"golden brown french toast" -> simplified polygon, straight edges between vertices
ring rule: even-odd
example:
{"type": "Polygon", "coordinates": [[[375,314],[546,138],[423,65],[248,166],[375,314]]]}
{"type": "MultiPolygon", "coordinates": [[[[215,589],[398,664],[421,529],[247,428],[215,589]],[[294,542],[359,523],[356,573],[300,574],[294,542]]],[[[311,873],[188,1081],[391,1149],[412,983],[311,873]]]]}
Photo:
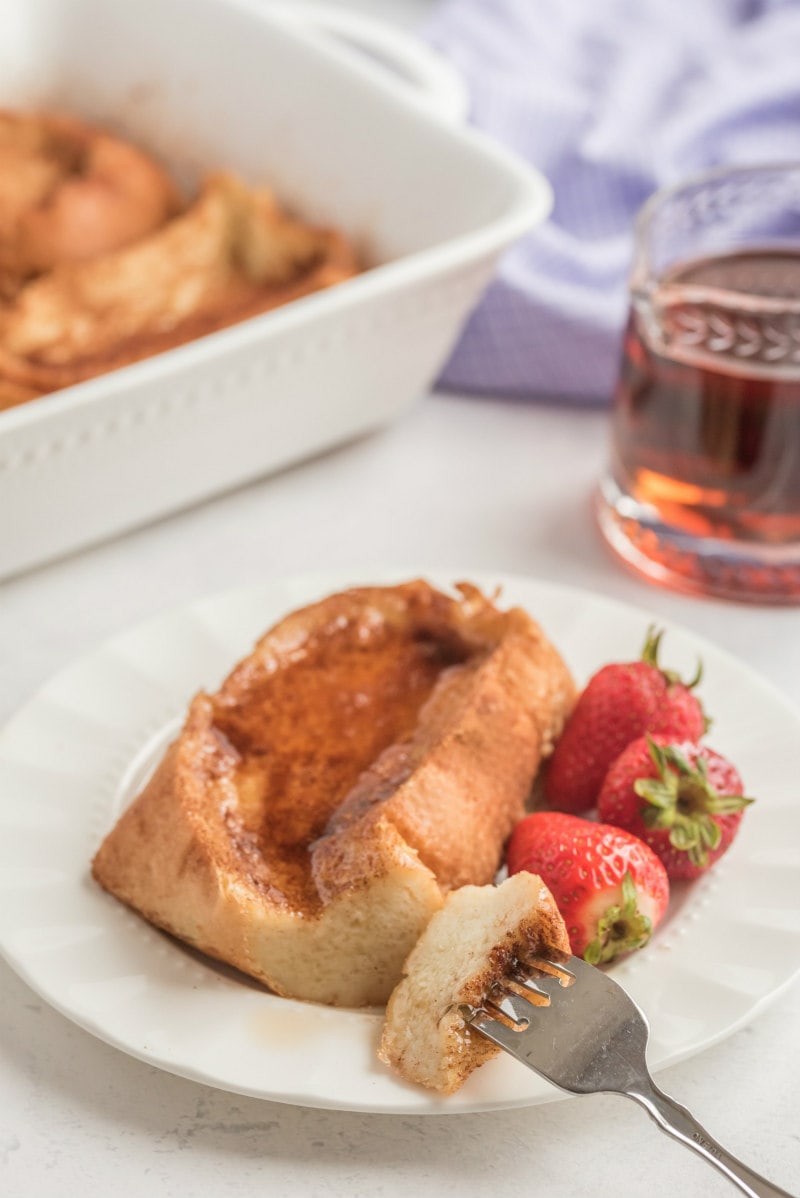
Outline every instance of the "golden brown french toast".
{"type": "Polygon", "coordinates": [[[350,241],[337,231],[305,225],[282,212],[270,190],[248,188],[233,175],[220,173],[208,177],[198,197],[182,212],[130,245],[80,261],[66,261],[25,285],[0,312],[0,409],[80,382],[182,344],[347,279],[360,270],[350,241]]]}
{"type": "Polygon", "coordinates": [[[450,889],[490,882],[496,874],[505,840],[520,817],[541,758],[549,752],[574,701],[574,683],[561,658],[534,621],[518,607],[503,612],[473,586],[462,583],[452,597],[419,580],[395,586],[350,589],[290,614],[265,635],[213,695],[201,693],[193,700],[185,726],[145,788],[105,839],[93,862],[94,877],[111,893],[187,943],[244,971],[284,995],[347,1006],[384,1003],[396,984],[409,951],[450,889]]]}
{"type": "Polygon", "coordinates": [[[176,186],[158,161],[131,143],[76,118],[53,112],[16,112],[0,109],[0,297],[11,301],[21,286],[29,279],[65,263],[85,260],[119,249],[149,234],[182,209],[183,202],[176,186]]]}

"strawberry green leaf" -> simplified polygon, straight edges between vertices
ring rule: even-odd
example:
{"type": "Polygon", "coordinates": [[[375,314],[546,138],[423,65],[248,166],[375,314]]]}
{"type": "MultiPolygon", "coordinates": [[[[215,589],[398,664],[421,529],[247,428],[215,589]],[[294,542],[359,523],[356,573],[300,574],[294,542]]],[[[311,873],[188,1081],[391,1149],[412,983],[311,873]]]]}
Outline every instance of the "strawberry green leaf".
{"type": "Polygon", "coordinates": [[[756,801],[751,797],[738,795],[721,795],[717,794],[714,803],[714,811],[718,814],[730,814],[742,809],[756,801]]]}
{"type": "Polygon", "coordinates": [[[633,788],[636,794],[646,799],[652,807],[667,810],[674,808],[676,799],[677,785],[669,782],[662,782],[657,779],[637,779],[633,788]]]}
{"type": "Polygon", "coordinates": [[[661,758],[668,765],[672,765],[680,775],[693,776],[696,772],[704,782],[706,778],[706,763],[704,758],[699,758],[694,771],[687,758],[677,745],[666,745],[661,748],[661,758]]]}
{"type": "Polygon", "coordinates": [[[617,956],[643,947],[649,940],[652,934],[652,921],[638,910],[637,894],[631,873],[626,871],[621,884],[622,902],[609,907],[598,922],[595,936],[589,943],[584,952],[584,959],[591,964],[598,965],[612,960],[617,956]]]}
{"type": "Polygon", "coordinates": [[[698,819],[698,825],[701,844],[708,849],[713,850],[719,846],[722,836],[721,830],[717,822],[709,816],[698,819]]]}
{"type": "Polygon", "coordinates": [[[688,851],[697,845],[700,839],[697,825],[694,822],[682,821],[677,823],[672,827],[669,839],[672,846],[680,851],[688,851]]]}
{"type": "Polygon", "coordinates": [[[669,830],[669,842],[676,850],[687,853],[693,864],[706,866],[709,852],[719,847],[722,834],[716,817],[739,811],[754,800],[741,795],[720,795],[710,781],[707,760],[700,755],[693,766],[680,747],[675,745],[660,745],[648,736],[649,751],[659,776],[637,779],[633,784],[634,792],[646,801],[640,813],[643,821],[649,829],[669,830]]]}

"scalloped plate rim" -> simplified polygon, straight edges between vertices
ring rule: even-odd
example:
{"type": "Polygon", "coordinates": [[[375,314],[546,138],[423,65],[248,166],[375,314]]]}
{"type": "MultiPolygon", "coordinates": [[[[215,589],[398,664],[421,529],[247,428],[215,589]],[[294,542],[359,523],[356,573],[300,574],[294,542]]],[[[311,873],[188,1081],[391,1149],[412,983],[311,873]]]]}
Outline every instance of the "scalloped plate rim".
{"type": "MultiPolygon", "coordinates": [[[[22,931],[0,904],[0,954],[36,993],[80,1027],[129,1055],[183,1077],[236,1093],[304,1106],[395,1114],[464,1113],[531,1105],[564,1097],[551,1086],[503,1058],[478,1071],[460,1092],[446,1101],[403,1084],[374,1061],[377,1021],[374,1013],[320,1011],[239,983],[200,961],[186,962],[184,950],[87,883],[88,858],[68,860],[66,894],[97,921],[95,932],[124,963],[145,961],[145,969],[124,981],[144,987],[146,1009],[169,1015],[167,1036],[154,1047],[143,1039],[130,1003],[93,1010],[84,997],[94,987],[121,985],[120,977],[95,978],[100,966],[90,949],[64,950],[67,968],[59,964],[58,950],[18,941],[22,931]],[[290,1015],[304,1026],[296,1045],[279,1045],[263,1034],[273,1020],[278,1027],[290,1015]],[[194,1043],[179,1024],[175,993],[203,1014],[194,1043]],[[347,1051],[356,1067],[342,1084],[341,1053],[347,1051]],[[189,972],[194,979],[184,995],[174,980],[189,972]],[[219,1023],[234,1037],[217,1045],[219,1023]],[[80,973],[64,990],[64,977],[73,967],[80,973]]],[[[122,695],[92,694],[92,674],[101,668],[133,669],[127,655],[132,643],[148,646],[157,662],[159,641],[178,630],[201,629],[206,657],[198,660],[194,688],[215,685],[233,664],[232,643],[245,653],[255,637],[288,609],[348,585],[383,584],[423,575],[444,588],[465,577],[488,589],[499,585],[508,601],[522,602],[567,656],[575,649],[583,675],[607,659],[599,645],[595,662],[589,660],[579,618],[587,614],[621,640],[627,637],[634,657],[641,630],[656,619],[687,661],[694,652],[713,662],[715,669],[758,693],[761,708],[798,734],[800,713],[780,691],[733,655],[687,629],[636,606],[560,583],[505,572],[395,568],[307,572],[223,591],[168,610],[120,632],[51,677],[0,731],[0,773],[29,756],[40,735],[42,750],[54,732],[42,719],[59,713],[72,689],[110,707],[125,705],[122,695]]],[[[741,843],[747,864],[747,825],[730,854],[688,897],[672,925],[658,933],[651,948],[614,968],[635,998],[655,977],[668,985],[671,959],[683,970],[693,965],[681,957],[681,936],[702,926],[702,909],[743,883],[737,850],[741,843]]],[[[787,950],[761,994],[743,994],[729,1018],[713,1018],[704,992],[712,983],[695,960],[698,1010],[705,1010],[702,1027],[670,1044],[661,1043],[657,1017],[653,1025],[651,1064],[656,1071],[716,1044],[753,1019],[790,984],[800,969],[800,925],[785,934],[787,950]]],[[[106,780],[113,771],[118,787],[141,737],[123,721],[113,753],[107,745],[87,748],[87,790],[94,786],[107,825],[114,811],[106,780]]],[[[8,851],[26,863],[36,849],[13,824],[14,804],[0,792],[0,823],[6,852],[0,855],[0,879],[8,851]]],[[[182,713],[176,699],[188,689],[171,664],[143,672],[144,686],[160,690],[173,719],[182,713]]],[[[789,872],[800,866],[799,841],[773,843],[767,834],[766,851],[789,853],[789,872]]],[[[786,816],[800,832],[800,814],[779,800],[765,815],[786,816]]],[[[24,909],[25,886],[17,891],[4,879],[1,889],[24,909]]],[[[51,854],[62,848],[51,839],[36,843],[51,854]]],[[[762,778],[776,785],[756,752],[762,778]]],[[[737,701],[719,685],[724,707],[737,701]]],[[[76,706],[64,709],[80,723],[81,713],[76,706]]],[[[754,707],[744,700],[745,725],[754,707]]]]}

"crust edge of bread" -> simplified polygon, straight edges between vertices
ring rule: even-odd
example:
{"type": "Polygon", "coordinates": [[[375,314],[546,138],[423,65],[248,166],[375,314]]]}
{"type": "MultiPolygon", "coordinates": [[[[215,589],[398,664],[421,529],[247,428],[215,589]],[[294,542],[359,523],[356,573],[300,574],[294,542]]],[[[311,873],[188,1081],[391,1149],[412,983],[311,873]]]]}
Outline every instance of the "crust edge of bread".
{"type": "MultiPolygon", "coordinates": [[[[408,797],[402,786],[388,803],[374,805],[357,827],[322,838],[315,851],[322,905],[318,911],[307,916],[270,901],[265,889],[220,853],[224,829],[208,827],[209,785],[214,787],[213,804],[219,812],[233,799],[224,767],[213,778],[197,764],[225,750],[214,745],[209,695],[195,698],[182,734],[166,754],[155,774],[105,839],[92,862],[92,873],[101,886],[154,924],[201,951],[247,973],[282,995],[340,1006],[371,1006],[385,1003],[401,973],[403,963],[448,890],[409,838],[408,797]],[[359,874],[354,852],[347,864],[347,844],[360,835],[370,869],[359,874]],[[358,945],[349,934],[351,924],[361,929],[358,945]],[[345,965],[336,958],[345,948],[350,956],[345,965]]],[[[539,754],[546,754],[569,708],[575,690],[566,667],[537,625],[517,608],[501,613],[475,588],[464,584],[455,610],[459,619],[491,622],[501,616],[517,634],[528,627],[553,677],[538,682],[546,693],[536,696],[549,716],[537,733],[539,754]]],[[[232,680],[247,674],[248,663],[268,660],[295,645],[303,608],[282,620],[231,673],[220,691],[229,695],[232,680]]],[[[515,776],[516,799],[505,807],[498,843],[498,854],[513,822],[523,814],[526,784],[515,776]]],[[[530,683],[515,676],[507,655],[497,662],[510,706],[519,702],[518,689],[530,683]]],[[[330,596],[307,609],[327,618],[341,596],[330,596]]],[[[500,764],[489,753],[482,766],[483,785],[489,785],[500,764]]],[[[489,871],[468,881],[487,882],[494,876],[496,860],[489,871]]],[[[392,588],[363,588],[343,595],[382,592],[392,588]]],[[[515,734],[518,743],[527,732],[529,720],[515,734]]],[[[434,768],[425,784],[435,786],[437,772],[434,768]]],[[[402,587],[429,586],[418,581],[402,587]]]]}

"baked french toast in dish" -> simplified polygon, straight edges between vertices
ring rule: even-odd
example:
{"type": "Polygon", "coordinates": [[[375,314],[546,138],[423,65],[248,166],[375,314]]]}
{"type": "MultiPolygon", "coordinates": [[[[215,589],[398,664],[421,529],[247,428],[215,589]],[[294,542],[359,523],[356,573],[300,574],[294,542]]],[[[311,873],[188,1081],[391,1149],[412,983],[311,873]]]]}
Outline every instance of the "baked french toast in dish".
{"type": "Polygon", "coordinates": [[[16,113],[0,110],[0,411],[176,347],[350,278],[360,271],[355,248],[341,231],[309,224],[283,210],[269,187],[247,185],[235,175],[221,170],[206,175],[194,196],[184,196],[159,162],[139,148],[101,128],[58,113],[16,113]]]}
{"type": "Polygon", "coordinates": [[[518,607],[503,611],[471,584],[461,583],[450,596],[416,579],[399,585],[348,589],[290,614],[268,631],[214,694],[197,694],[179,735],[142,791],[108,834],[93,862],[93,877],[112,894],[179,939],[249,974],[282,995],[342,1006],[381,1005],[399,980],[407,955],[449,891],[494,881],[506,839],[523,813],[540,761],[549,754],[575,699],[575,685],[564,662],[534,620],[518,607]]]}

